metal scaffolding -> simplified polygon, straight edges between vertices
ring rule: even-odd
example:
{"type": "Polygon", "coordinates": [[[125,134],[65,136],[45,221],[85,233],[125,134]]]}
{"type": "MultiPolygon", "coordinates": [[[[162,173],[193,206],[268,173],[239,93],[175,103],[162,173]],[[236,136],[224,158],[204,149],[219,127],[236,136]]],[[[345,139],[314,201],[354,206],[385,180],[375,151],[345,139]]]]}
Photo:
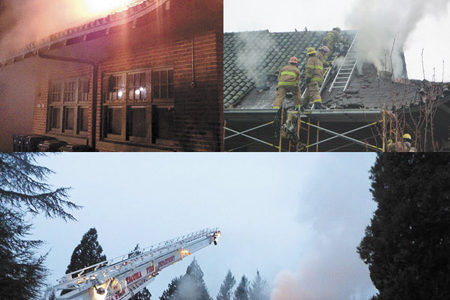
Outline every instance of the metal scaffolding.
{"type": "MultiPolygon", "coordinates": [[[[290,137],[283,136],[281,127],[285,122],[285,115],[287,115],[282,108],[280,128],[276,128],[280,133],[277,137],[275,144],[268,141],[272,136],[263,139],[249,134],[271,126],[276,126],[275,120],[278,113],[274,110],[257,110],[253,111],[231,110],[226,112],[227,117],[236,121],[241,120],[258,120],[263,121],[261,125],[254,126],[244,130],[237,130],[225,126],[225,130],[232,133],[224,138],[226,142],[237,137],[244,137],[254,143],[260,143],[272,147],[274,151],[283,152],[316,152],[321,151],[321,146],[337,139],[345,140],[348,143],[338,148],[343,148],[349,145],[359,145],[369,151],[383,152],[386,151],[387,136],[389,136],[389,123],[390,113],[383,109],[345,109],[323,110],[313,110],[308,113],[297,113],[295,132],[291,132],[290,137]],[[369,128],[374,128],[377,133],[372,137],[375,141],[379,141],[380,145],[369,143],[363,139],[359,139],[349,136],[353,134],[369,128]],[[326,126],[330,123],[337,123],[341,124],[346,123],[351,127],[355,124],[354,128],[341,133],[332,128],[326,126]],[[322,137],[322,135],[327,133],[328,137],[322,137]]],[[[251,144],[246,144],[228,150],[230,151],[237,151],[251,144]]],[[[329,149],[326,151],[335,151],[340,149],[329,149]]]]}

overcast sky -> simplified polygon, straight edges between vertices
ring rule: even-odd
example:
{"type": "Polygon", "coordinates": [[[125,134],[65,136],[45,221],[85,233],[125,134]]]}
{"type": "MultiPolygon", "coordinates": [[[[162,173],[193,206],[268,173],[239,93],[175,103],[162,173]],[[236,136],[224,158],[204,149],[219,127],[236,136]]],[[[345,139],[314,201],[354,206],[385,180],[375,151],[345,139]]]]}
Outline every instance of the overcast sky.
{"type": "MultiPolygon", "coordinates": [[[[144,247],[207,227],[220,227],[223,233],[218,247],[211,246],[194,254],[205,274],[205,281],[214,299],[229,268],[237,278],[245,274],[252,279],[258,269],[273,287],[282,286],[286,276],[297,288],[317,295],[314,299],[366,299],[375,292],[369,278],[368,270],[355,252],[376,206],[369,192],[369,170],[375,159],[375,154],[338,154],[280,155],[251,153],[235,155],[223,154],[80,154],[51,156],[39,160],[56,172],[49,181],[56,186],[71,186],[70,199],[85,208],[74,213],[79,222],[66,222],[38,217],[31,220],[35,224],[33,237],[46,241],[41,252],[50,251],[46,263],[53,275],[49,279],[53,282],[64,275],[72,253],[84,233],[94,226],[98,231],[99,241],[109,259],[128,253],[138,243],[144,247]]],[[[165,270],[148,286],[153,295],[159,297],[171,279],[184,273],[192,258],[187,259],[165,270]]]]}
{"type": "MultiPolygon", "coordinates": [[[[334,27],[338,26],[344,29],[353,29],[348,20],[348,16],[355,11],[355,4],[365,0],[344,0],[340,1],[332,0],[313,1],[301,0],[281,0],[277,1],[261,0],[224,0],[224,10],[225,32],[233,32],[257,30],[268,30],[272,32],[294,31],[294,29],[303,30],[306,25],[309,30],[330,30],[334,27]]],[[[431,80],[433,75],[433,67],[436,67],[436,81],[442,81],[442,61],[445,60],[445,81],[450,82],[450,9],[448,0],[432,0],[436,3],[440,3],[439,8],[436,4],[437,11],[428,13],[417,25],[411,34],[405,45],[405,53],[409,78],[423,80],[421,52],[424,47],[424,62],[426,79],[431,80]],[[447,7],[441,10],[440,7],[447,7]]],[[[419,0],[396,0],[391,2],[398,6],[394,12],[401,16],[410,9],[412,14],[418,14],[413,11],[419,0]]],[[[379,21],[382,26],[394,26],[399,24],[387,24],[388,20],[380,16],[379,21]]],[[[421,1],[423,3],[432,1],[421,1]]],[[[385,0],[376,0],[380,2],[385,0]]]]}

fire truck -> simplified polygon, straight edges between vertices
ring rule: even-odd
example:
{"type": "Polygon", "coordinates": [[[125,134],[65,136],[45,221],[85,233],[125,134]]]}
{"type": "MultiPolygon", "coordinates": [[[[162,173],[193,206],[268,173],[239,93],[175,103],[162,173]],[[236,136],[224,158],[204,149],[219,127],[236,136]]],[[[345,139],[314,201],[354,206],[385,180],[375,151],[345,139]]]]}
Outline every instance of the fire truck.
{"type": "Polygon", "coordinates": [[[148,248],[141,250],[107,261],[67,274],[62,278],[58,280],[58,284],[50,288],[46,292],[45,299],[49,299],[50,295],[54,295],[54,299],[60,300],[64,299],[77,300],[127,300],[141,291],[164,269],[192,254],[212,244],[217,245],[221,232],[217,229],[206,229],[163,242],[148,248]]]}

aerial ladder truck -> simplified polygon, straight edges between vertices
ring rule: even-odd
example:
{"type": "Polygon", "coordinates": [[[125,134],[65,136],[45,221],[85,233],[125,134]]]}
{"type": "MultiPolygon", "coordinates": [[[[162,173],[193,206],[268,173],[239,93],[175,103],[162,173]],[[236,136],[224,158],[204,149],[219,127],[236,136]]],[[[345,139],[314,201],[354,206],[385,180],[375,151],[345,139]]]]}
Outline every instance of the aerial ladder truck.
{"type": "Polygon", "coordinates": [[[49,299],[49,295],[54,295],[56,300],[128,300],[142,290],[164,269],[179,261],[195,252],[200,250],[212,244],[217,245],[221,232],[217,229],[206,229],[171,240],[108,261],[102,262],[68,274],[59,280],[57,285],[47,290],[45,299],[49,299]]]}

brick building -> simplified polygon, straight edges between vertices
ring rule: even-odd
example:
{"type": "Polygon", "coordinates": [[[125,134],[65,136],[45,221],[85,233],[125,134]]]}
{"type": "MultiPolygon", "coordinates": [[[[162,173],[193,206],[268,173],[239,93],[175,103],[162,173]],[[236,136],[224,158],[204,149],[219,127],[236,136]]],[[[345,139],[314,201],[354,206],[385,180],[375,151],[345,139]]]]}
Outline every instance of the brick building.
{"type": "Polygon", "coordinates": [[[46,40],[34,44],[25,51],[2,63],[0,72],[7,74],[22,64],[31,67],[22,67],[26,73],[33,68],[37,73],[28,93],[33,96],[19,96],[13,101],[7,101],[11,97],[3,95],[0,99],[3,103],[24,112],[32,110],[32,122],[7,115],[1,116],[3,120],[10,122],[29,122],[31,127],[27,133],[19,126],[12,126],[7,136],[1,139],[8,139],[13,134],[26,134],[31,133],[53,137],[74,145],[88,145],[100,151],[222,151],[223,144],[223,0],[148,0],[138,2],[128,9],[51,36],[46,40]]]}

